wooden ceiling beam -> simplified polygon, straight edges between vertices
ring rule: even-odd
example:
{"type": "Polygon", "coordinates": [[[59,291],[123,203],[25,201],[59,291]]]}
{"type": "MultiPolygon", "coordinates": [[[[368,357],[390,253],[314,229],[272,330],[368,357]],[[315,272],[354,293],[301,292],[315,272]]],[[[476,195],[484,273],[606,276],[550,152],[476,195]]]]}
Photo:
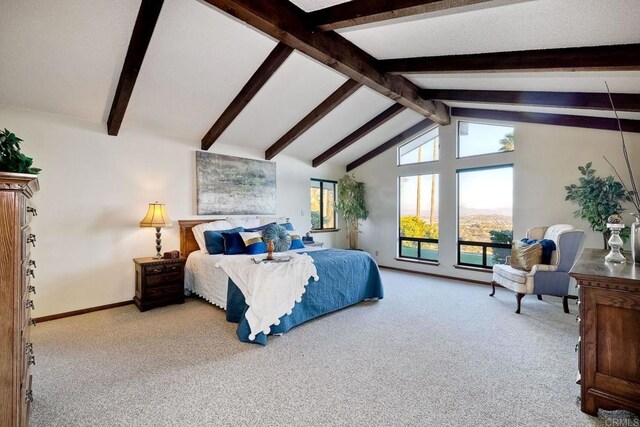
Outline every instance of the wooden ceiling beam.
{"type": "Polygon", "coordinates": [[[395,104],[390,107],[369,121],[340,141],[318,156],[314,158],[312,163],[313,167],[317,167],[336,155],[392,118],[407,108],[399,104],[395,104]]]}
{"type": "Polygon", "coordinates": [[[502,72],[564,71],[607,71],[640,70],[640,44],[627,44],[625,45],[615,45],[517,51],[425,57],[402,58],[383,60],[379,62],[382,71],[394,74],[502,72]]]}
{"type": "MultiPolygon", "coordinates": [[[[613,118],[555,114],[524,112],[491,110],[464,108],[458,108],[454,107],[451,112],[452,116],[478,119],[497,120],[509,122],[519,122],[585,128],[618,131],[618,126],[617,120],[613,118]]],[[[621,119],[621,126],[623,131],[636,133],[640,133],[640,120],[621,119]]]]}
{"type": "Polygon", "coordinates": [[[362,86],[359,82],[349,79],[313,110],[284,135],[276,142],[265,151],[265,160],[271,160],[300,136],[324,117],[336,107],[350,96],[362,86]]]}
{"type": "Polygon", "coordinates": [[[253,98],[277,70],[293,51],[293,49],[283,43],[278,43],[275,47],[236,96],[202,139],[202,150],[208,150],[213,144],[253,98]]]}
{"type": "Polygon", "coordinates": [[[401,143],[413,138],[414,138],[436,124],[429,119],[425,119],[415,125],[395,136],[379,146],[347,165],[346,169],[347,173],[377,156],[401,143]]]}
{"type": "MultiPolygon", "coordinates": [[[[612,107],[607,93],[561,92],[515,91],[456,90],[446,89],[426,89],[421,91],[423,98],[428,99],[482,103],[506,104],[586,109],[613,111],[612,107]]],[[[640,94],[622,93],[611,94],[616,110],[621,111],[640,112],[640,94]]]]}
{"type": "Polygon", "coordinates": [[[107,130],[109,135],[117,136],[120,128],[142,64],[163,4],[163,0],[142,0],[141,5],[136,20],[123,66],[111,107],[107,122],[107,130]]]}
{"type": "Polygon", "coordinates": [[[462,7],[487,2],[492,0],[354,0],[311,12],[308,15],[310,24],[322,31],[332,30],[377,22],[403,17],[462,7]]]}
{"type": "Polygon", "coordinates": [[[332,31],[321,33],[315,32],[307,23],[307,14],[289,1],[239,0],[200,0],[219,9],[316,60],[338,71],[348,77],[441,124],[449,123],[448,107],[442,103],[427,101],[420,97],[418,86],[402,76],[394,76],[379,71],[376,59],[338,34],[332,31]]]}

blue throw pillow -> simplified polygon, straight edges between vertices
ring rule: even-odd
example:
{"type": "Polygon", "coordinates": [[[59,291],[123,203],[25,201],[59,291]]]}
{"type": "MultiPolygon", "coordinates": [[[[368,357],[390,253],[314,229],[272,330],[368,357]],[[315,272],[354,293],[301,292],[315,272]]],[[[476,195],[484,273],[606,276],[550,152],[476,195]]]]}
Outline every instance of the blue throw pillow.
{"type": "Polygon", "coordinates": [[[263,237],[265,241],[269,240],[273,241],[274,247],[274,252],[283,252],[289,250],[291,243],[291,237],[288,232],[285,228],[277,224],[272,224],[265,229],[263,233],[263,237]]]}
{"type": "Polygon", "coordinates": [[[230,232],[226,233],[222,233],[225,243],[225,250],[224,254],[227,255],[246,254],[246,248],[242,238],[239,232],[230,232]]]}
{"type": "Polygon", "coordinates": [[[291,245],[289,249],[291,250],[298,249],[303,249],[305,248],[304,244],[300,235],[301,234],[294,230],[290,230],[289,233],[291,237],[291,245]]]}
{"type": "Polygon", "coordinates": [[[246,248],[246,253],[250,255],[262,254],[267,252],[267,247],[265,243],[262,239],[262,235],[261,232],[239,232],[240,235],[246,248]]]}
{"type": "Polygon", "coordinates": [[[247,232],[263,232],[267,227],[277,224],[274,222],[272,223],[266,224],[261,226],[252,228],[248,228],[243,231],[247,232]]]}
{"type": "Polygon", "coordinates": [[[225,243],[224,238],[221,233],[236,232],[241,232],[245,230],[241,227],[236,228],[227,230],[208,230],[204,232],[204,235],[207,252],[210,254],[223,254],[225,251],[225,243]]]}
{"type": "Polygon", "coordinates": [[[293,226],[290,222],[285,222],[287,223],[278,224],[280,225],[286,229],[288,231],[294,231],[294,227],[293,226]]]}

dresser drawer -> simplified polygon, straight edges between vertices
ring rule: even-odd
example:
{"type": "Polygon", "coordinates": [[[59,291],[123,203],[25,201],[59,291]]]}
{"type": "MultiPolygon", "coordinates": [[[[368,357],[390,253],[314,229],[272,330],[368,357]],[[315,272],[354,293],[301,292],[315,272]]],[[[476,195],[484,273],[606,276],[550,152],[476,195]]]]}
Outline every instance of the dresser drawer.
{"type": "Polygon", "coordinates": [[[20,214],[20,220],[21,226],[25,226],[31,222],[34,216],[37,216],[37,211],[34,206],[32,200],[30,199],[23,198],[20,214]]]}
{"type": "Polygon", "coordinates": [[[170,282],[181,282],[183,278],[182,271],[177,273],[167,273],[159,275],[148,276],[146,279],[146,285],[150,287],[163,286],[170,282]]]}
{"type": "Polygon", "coordinates": [[[180,295],[184,292],[184,288],[182,283],[178,282],[175,282],[170,284],[164,283],[163,286],[150,287],[145,289],[144,298],[152,298],[156,299],[173,296],[180,295]]]}
{"type": "Polygon", "coordinates": [[[32,232],[30,226],[26,226],[28,227],[23,228],[22,235],[22,260],[26,260],[30,259],[31,247],[35,246],[36,240],[36,236],[32,232]]]}
{"type": "Polygon", "coordinates": [[[27,426],[29,418],[30,410],[30,406],[33,400],[32,383],[32,376],[29,373],[22,381],[22,386],[20,392],[19,410],[22,426],[27,426]]]}

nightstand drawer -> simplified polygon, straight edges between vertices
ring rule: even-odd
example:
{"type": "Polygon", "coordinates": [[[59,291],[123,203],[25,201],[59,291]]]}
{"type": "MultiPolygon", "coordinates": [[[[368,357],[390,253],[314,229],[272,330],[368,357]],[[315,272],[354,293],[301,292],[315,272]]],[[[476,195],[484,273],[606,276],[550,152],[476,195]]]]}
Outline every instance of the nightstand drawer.
{"type": "Polygon", "coordinates": [[[173,273],[157,275],[149,276],[146,279],[146,285],[154,287],[160,285],[164,285],[169,282],[173,282],[175,281],[180,282],[182,278],[182,271],[177,273],[173,273]]]}
{"type": "Polygon", "coordinates": [[[167,273],[182,272],[182,263],[175,263],[173,264],[169,264],[165,265],[165,268],[167,273]]]}
{"type": "Polygon", "coordinates": [[[151,266],[144,266],[144,271],[146,275],[153,275],[165,273],[165,265],[153,265],[151,266]]]}
{"type": "Polygon", "coordinates": [[[182,283],[176,282],[172,284],[164,284],[164,286],[159,286],[145,289],[144,297],[148,298],[160,298],[178,295],[182,294],[184,289],[182,283]]]}

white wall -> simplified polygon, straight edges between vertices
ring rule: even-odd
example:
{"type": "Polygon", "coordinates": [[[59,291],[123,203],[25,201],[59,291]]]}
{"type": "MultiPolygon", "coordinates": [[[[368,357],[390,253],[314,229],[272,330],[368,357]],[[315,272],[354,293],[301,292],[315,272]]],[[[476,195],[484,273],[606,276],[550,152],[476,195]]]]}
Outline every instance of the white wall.
{"type": "MultiPolygon", "coordinates": [[[[34,166],[44,169],[39,178],[41,189],[34,200],[39,212],[32,228],[37,235],[37,246],[32,252],[37,262],[35,303],[38,317],[128,300],[134,296],[134,266],[131,258],[155,255],[155,230],[137,226],[147,211],[148,203],[158,201],[165,203],[171,220],[196,218],[195,151],[199,149],[200,142],[124,129],[115,137],[107,136],[105,125],[20,110],[0,108],[0,126],[8,129],[24,140],[22,152],[35,159],[34,166]]],[[[276,159],[277,179],[278,216],[288,216],[298,231],[305,232],[310,228],[309,178],[339,179],[344,173],[344,169],[325,165],[315,169],[302,161],[280,154],[276,159]]],[[[264,159],[262,152],[215,144],[211,152],[250,158],[264,159]]],[[[163,251],[179,249],[179,229],[176,223],[173,228],[163,229],[163,251]]],[[[345,246],[344,232],[315,234],[314,238],[331,246],[345,246]]]]}
{"type": "MultiPolygon", "coordinates": [[[[440,145],[441,161],[432,164],[396,166],[396,149],[391,149],[354,170],[357,179],[366,183],[370,218],[363,223],[359,246],[373,254],[378,253],[377,260],[380,265],[483,281],[490,281],[490,273],[469,271],[453,268],[457,261],[456,169],[470,166],[471,159],[456,159],[456,118],[452,118],[452,125],[440,127],[440,145]],[[414,175],[424,173],[440,173],[439,251],[440,265],[436,266],[397,261],[398,214],[397,205],[397,177],[403,175],[414,175]]],[[[604,176],[614,173],[602,158],[605,154],[624,178],[628,176],[624,165],[619,132],[518,123],[515,127],[516,148],[514,152],[478,157],[479,164],[514,163],[514,238],[524,237],[527,229],[534,226],[561,223],[574,224],[587,232],[584,247],[603,248],[602,234],[591,232],[588,222],[574,218],[573,213],[577,206],[564,200],[566,192],[563,186],[578,182],[579,174],[577,167],[591,161],[598,174],[604,176]]],[[[640,134],[625,133],[625,137],[636,175],[640,175],[640,134]]],[[[631,217],[628,213],[624,215],[627,224],[631,223],[631,217]]]]}

